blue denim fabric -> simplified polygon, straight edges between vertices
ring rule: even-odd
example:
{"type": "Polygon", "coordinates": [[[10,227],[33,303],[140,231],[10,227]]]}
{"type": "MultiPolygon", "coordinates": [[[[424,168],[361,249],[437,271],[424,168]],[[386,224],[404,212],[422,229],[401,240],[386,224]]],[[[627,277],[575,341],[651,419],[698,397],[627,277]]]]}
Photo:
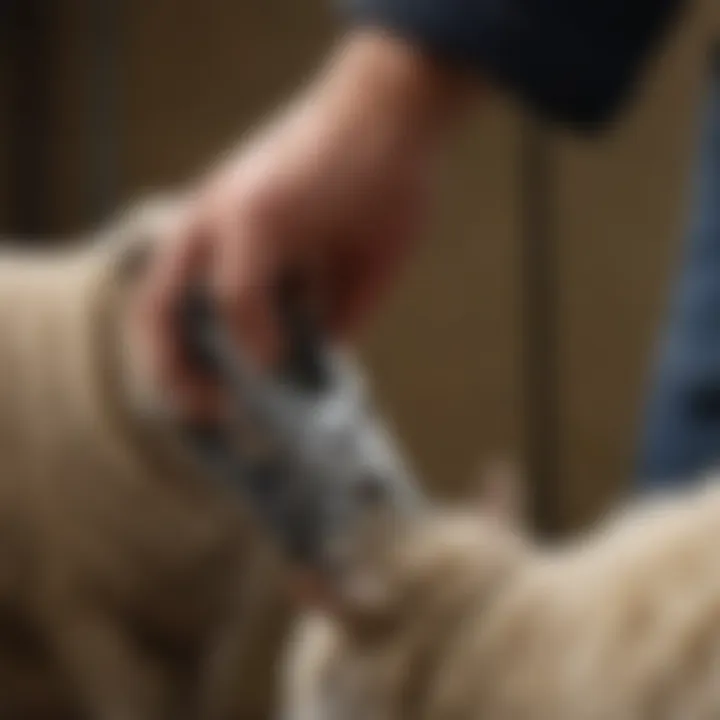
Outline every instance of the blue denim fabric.
{"type": "Polygon", "coordinates": [[[700,150],[694,210],[682,270],[671,306],[669,319],[646,413],[638,469],[641,489],[651,489],[691,481],[698,473],[720,464],[720,64],[716,60],[700,150]]]}

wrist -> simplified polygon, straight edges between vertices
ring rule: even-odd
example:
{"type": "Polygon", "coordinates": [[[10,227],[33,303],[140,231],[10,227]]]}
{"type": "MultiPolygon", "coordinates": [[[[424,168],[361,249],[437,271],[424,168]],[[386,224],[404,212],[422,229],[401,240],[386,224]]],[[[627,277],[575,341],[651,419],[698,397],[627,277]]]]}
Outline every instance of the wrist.
{"type": "Polygon", "coordinates": [[[431,140],[442,137],[463,108],[468,94],[468,87],[465,80],[440,64],[417,48],[403,40],[379,31],[361,30],[349,34],[340,44],[325,80],[330,94],[343,99],[341,101],[370,112],[414,136],[431,140]]]}

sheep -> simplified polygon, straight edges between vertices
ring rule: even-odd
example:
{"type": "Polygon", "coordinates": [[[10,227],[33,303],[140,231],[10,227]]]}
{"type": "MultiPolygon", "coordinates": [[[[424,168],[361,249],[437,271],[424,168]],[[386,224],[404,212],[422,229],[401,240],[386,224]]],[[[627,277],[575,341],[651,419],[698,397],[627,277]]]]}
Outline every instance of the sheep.
{"type": "Polygon", "coordinates": [[[81,718],[104,720],[157,720],[186,717],[211,720],[268,718],[274,692],[274,666],[292,613],[280,587],[283,577],[276,555],[236,496],[214,480],[189,452],[170,413],[156,395],[128,317],[144,258],[163,238],[176,210],[175,199],[156,198],[132,207],[106,227],[69,243],[35,251],[7,245],[0,253],[0,647],[0,717],[34,720],[81,718]]]}
{"type": "Polygon", "coordinates": [[[484,501],[461,509],[435,507],[423,517],[397,523],[372,540],[346,573],[343,583],[327,584],[330,601],[307,611],[297,622],[285,656],[282,685],[283,720],[713,720],[720,717],[720,482],[713,476],[687,490],[629,503],[593,529],[552,547],[532,540],[512,502],[515,492],[494,492],[484,501]]]}

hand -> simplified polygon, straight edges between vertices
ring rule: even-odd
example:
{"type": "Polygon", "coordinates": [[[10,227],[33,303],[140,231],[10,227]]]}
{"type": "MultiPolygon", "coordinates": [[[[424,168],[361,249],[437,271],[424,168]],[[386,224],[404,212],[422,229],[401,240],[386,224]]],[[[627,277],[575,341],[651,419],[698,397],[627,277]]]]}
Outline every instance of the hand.
{"type": "Polygon", "coordinates": [[[353,339],[394,278],[415,242],[423,218],[436,152],[448,121],[453,114],[458,93],[453,81],[431,62],[398,40],[363,32],[345,41],[327,68],[282,114],[255,134],[195,188],[169,243],[164,244],[148,274],[140,315],[157,380],[191,415],[215,411],[216,397],[184,364],[174,317],[182,292],[193,279],[208,280],[215,300],[236,337],[262,362],[273,362],[282,348],[282,332],[274,312],[278,283],[288,271],[301,273],[312,296],[321,304],[328,330],[337,339],[353,339]]]}

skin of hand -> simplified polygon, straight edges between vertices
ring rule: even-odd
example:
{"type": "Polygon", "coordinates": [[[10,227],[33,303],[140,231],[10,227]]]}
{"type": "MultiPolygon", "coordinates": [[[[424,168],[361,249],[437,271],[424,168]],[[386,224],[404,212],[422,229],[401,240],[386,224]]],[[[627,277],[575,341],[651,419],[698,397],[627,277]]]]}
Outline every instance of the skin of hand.
{"type": "Polygon", "coordinates": [[[191,282],[205,282],[230,329],[260,363],[272,363],[281,353],[283,335],[276,313],[277,290],[282,278],[290,272],[303,278],[303,286],[323,311],[323,321],[336,341],[352,341],[396,277],[421,231],[439,152],[466,95],[464,81],[407,43],[374,30],[361,30],[344,38],[323,68],[288,106],[247,138],[189,190],[171,234],[153,260],[138,298],[136,318],[147,348],[154,379],[183,412],[197,417],[218,412],[218,396],[187,364],[180,343],[175,313],[185,290],[191,282]]]}

